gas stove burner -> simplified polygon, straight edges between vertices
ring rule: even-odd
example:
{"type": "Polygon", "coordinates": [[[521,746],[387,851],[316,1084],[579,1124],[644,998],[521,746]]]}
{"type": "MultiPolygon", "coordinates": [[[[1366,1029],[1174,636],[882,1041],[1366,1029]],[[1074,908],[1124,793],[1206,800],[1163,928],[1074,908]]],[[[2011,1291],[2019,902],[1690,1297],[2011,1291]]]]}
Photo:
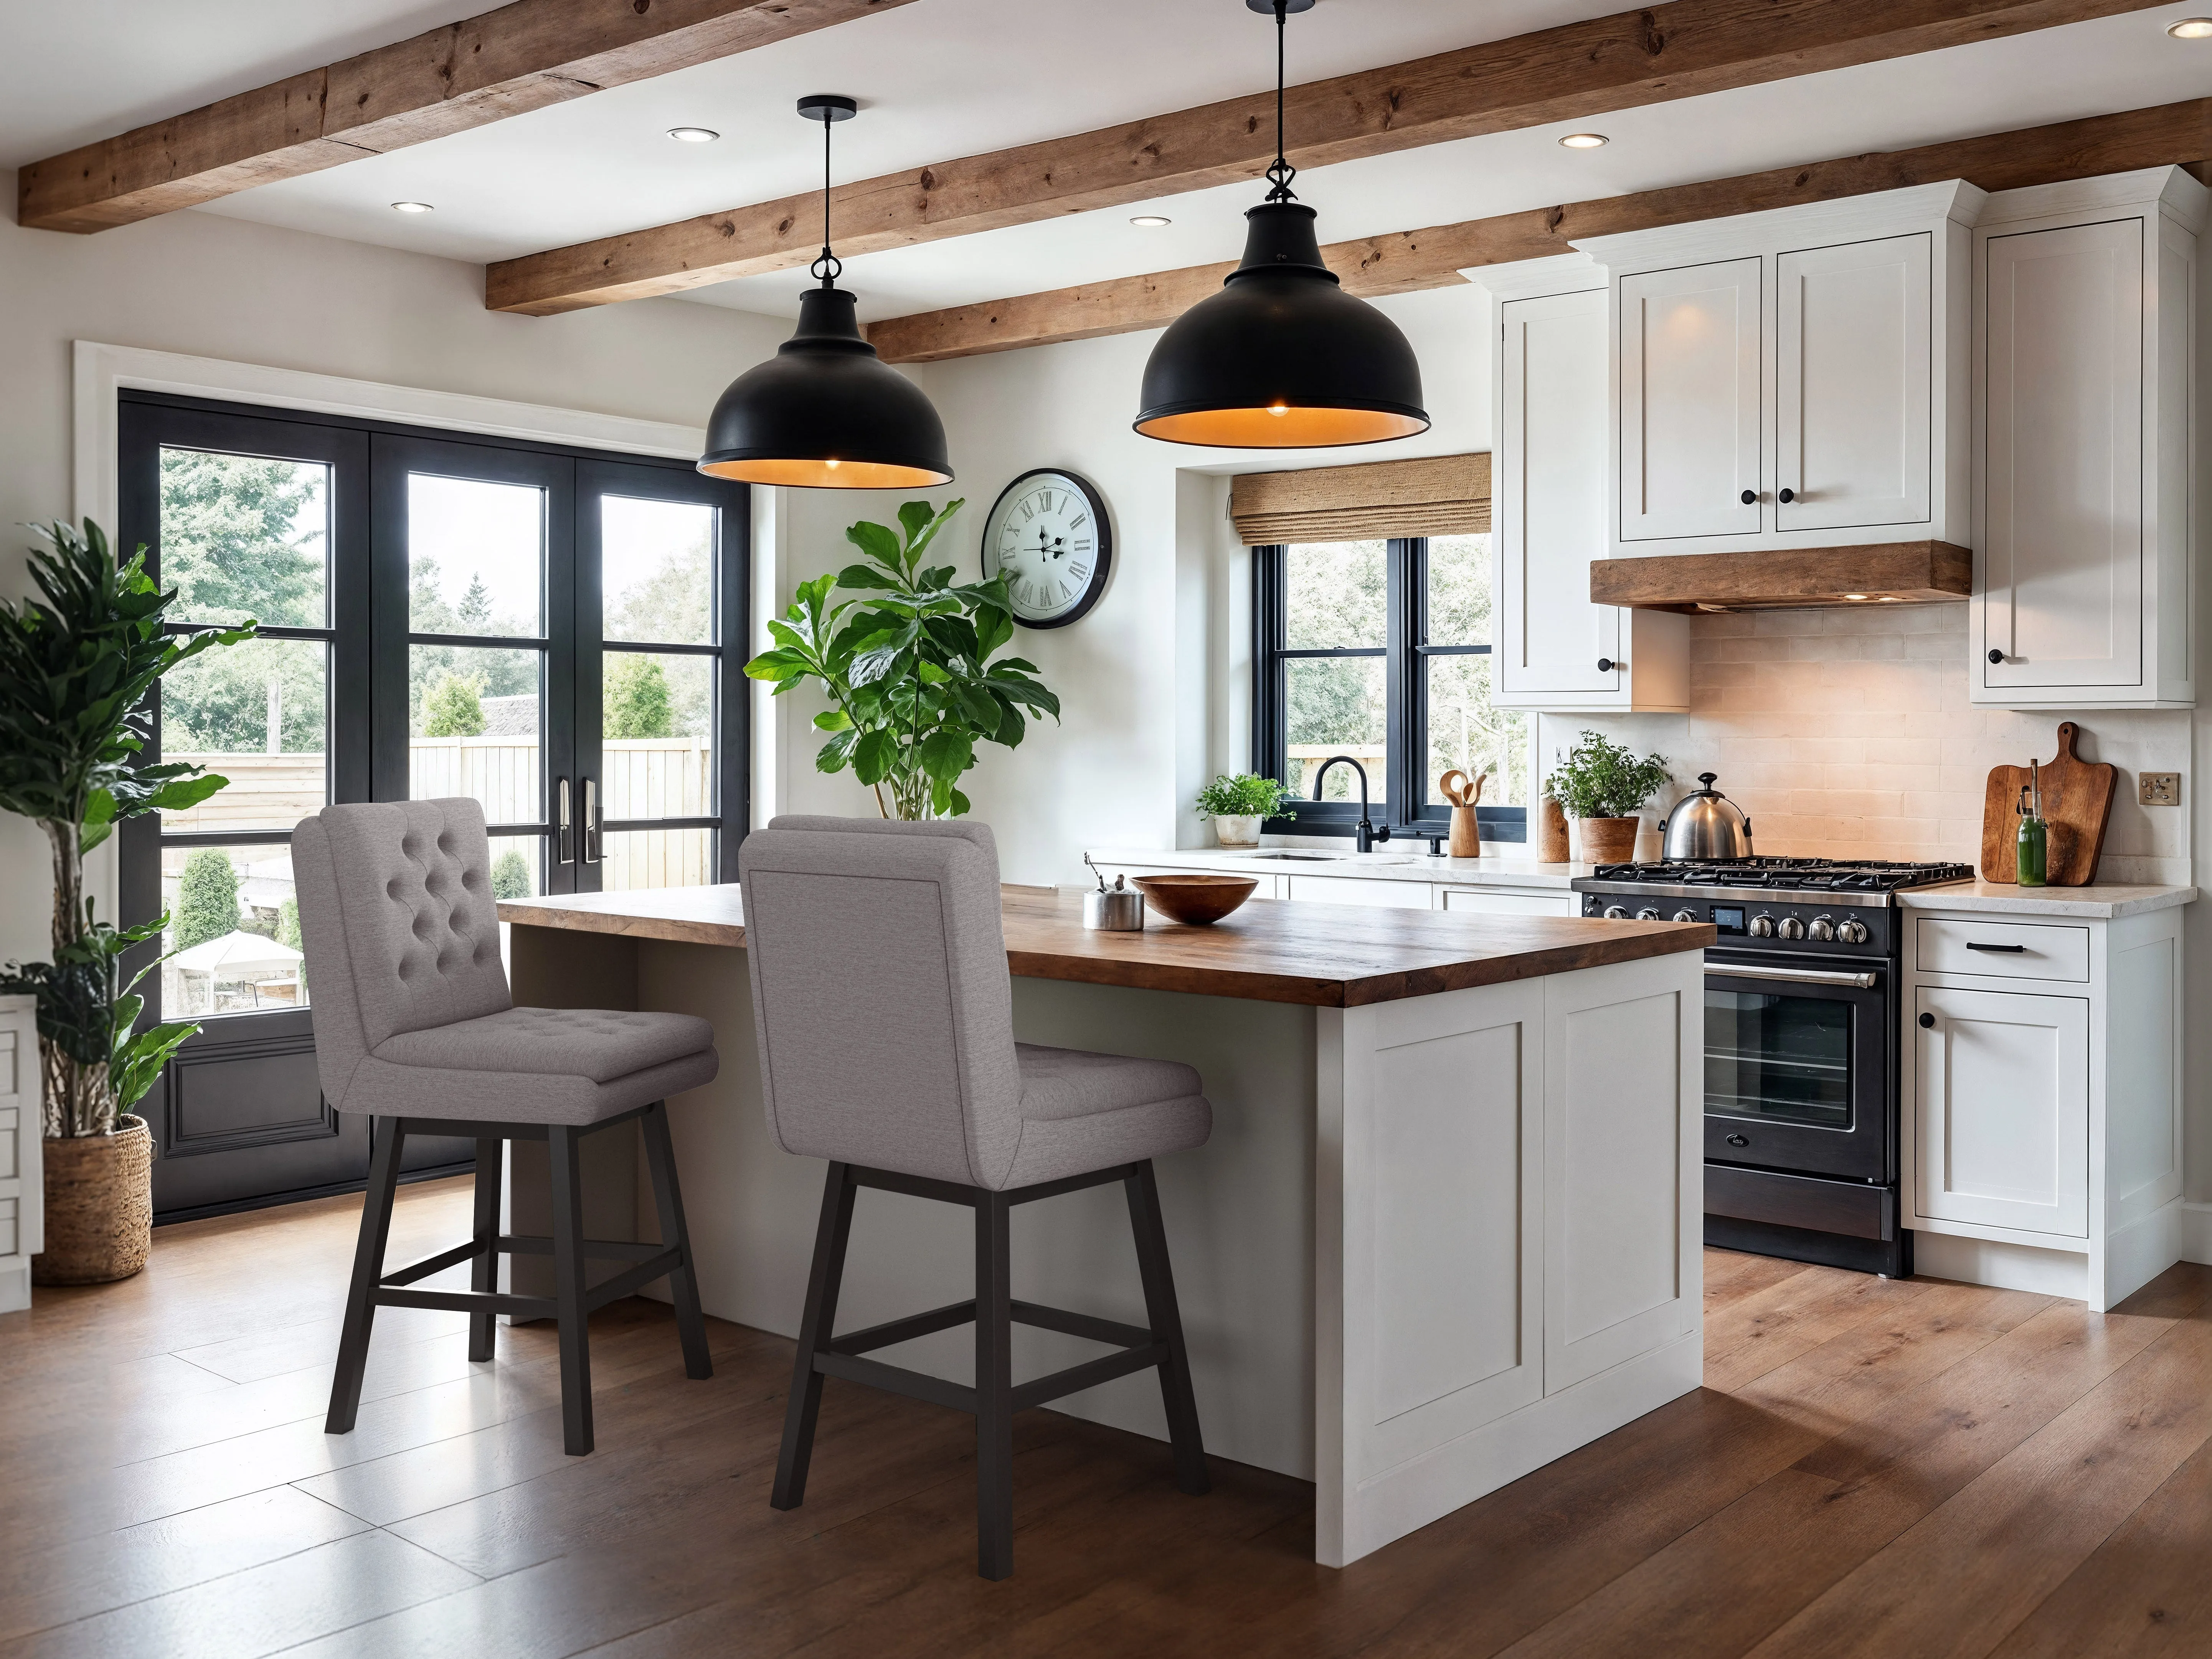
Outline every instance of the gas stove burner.
{"type": "Polygon", "coordinates": [[[1974,871],[1964,864],[1936,861],[1856,860],[1844,863],[1815,858],[1763,857],[1722,864],[1662,861],[1601,866],[1595,872],[1595,880],[1659,884],[1671,887],[1713,887],[1808,892],[1885,892],[1972,878],[1974,871]]]}

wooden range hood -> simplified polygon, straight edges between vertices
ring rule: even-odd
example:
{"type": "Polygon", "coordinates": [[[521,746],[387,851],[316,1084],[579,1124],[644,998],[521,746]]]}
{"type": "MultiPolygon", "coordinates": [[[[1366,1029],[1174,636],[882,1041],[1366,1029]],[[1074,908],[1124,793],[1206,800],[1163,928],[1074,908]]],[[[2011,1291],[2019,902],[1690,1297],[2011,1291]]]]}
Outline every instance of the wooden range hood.
{"type": "Polygon", "coordinates": [[[1593,604],[1692,613],[1717,610],[1811,607],[1891,602],[1916,603],[1961,602],[1971,596],[1972,555],[1967,549],[1941,541],[1925,540],[1870,545],[1593,560],[1589,584],[1593,604]]]}

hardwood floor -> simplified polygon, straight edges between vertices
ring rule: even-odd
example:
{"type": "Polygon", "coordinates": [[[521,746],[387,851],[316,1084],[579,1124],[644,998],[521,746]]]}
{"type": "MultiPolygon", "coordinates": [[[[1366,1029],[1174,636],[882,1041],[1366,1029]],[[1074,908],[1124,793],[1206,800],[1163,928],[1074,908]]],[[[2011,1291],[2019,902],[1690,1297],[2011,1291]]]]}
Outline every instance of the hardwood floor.
{"type": "MultiPolygon", "coordinates": [[[[768,1508],[791,1344],[710,1320],[715,1379],[685,1380],[672,1321],[657,1304],[617,1303],[592,1322],[597,1452],[563,1456],[551,1329],[501,1329],[495,1364],[470,1365],[460,1316],[380,1312],[356,1431],[327,1437],[321,1426],[358,1199],[166,1228],[141,1279],[91,1291],[40,1291],[35,1310],[0,1322],[0,1654],[248,1657],[265,1654],[453,1656],[1998,1656],[2008,1659],[2212,1653],[2212,1267],[2179,1266],[2108,1316],[2051,1297],[1924,1280],[1898,1282],[1717,1251],[1706,1253],[1707,1387],[1340,1573],[1312,1565],[1310,1488],[1218,1459],[1211,1497],[1177,1494],[1165,1446],[1041,1411],[1018,1419],[1017,1576],[994,1586],[973,1577],[972,1431],[964,1416],[830,1381],[805,1508],[768,1508]]],[[[466,1232],[466,1185],[447,1181],[402,1190],[391,1260],[427,1254],[466,1232]]]]}

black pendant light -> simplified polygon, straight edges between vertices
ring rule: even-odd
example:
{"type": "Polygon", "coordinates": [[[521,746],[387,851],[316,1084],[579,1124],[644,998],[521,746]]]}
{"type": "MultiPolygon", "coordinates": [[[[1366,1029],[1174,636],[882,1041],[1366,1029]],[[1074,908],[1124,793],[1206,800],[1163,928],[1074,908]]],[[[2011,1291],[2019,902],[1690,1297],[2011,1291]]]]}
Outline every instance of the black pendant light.
{"type": "Polygon", "coordinates": [[[854,118],[858,106],[848,97],[817,94],[798,101],[803,117],[823,123],[824,137],[823,246],[811,269],[821,285],[803,295],[798,328],[774,358],[749,370],[724,391],[709,419],[706,452],[696,465],[702,473],[748,483],[811,488],[923,489],[952,481],[942,423],[928,399],[913,383],[883,362],[858,330],[854,295],[834,285],[842,266],[831,252],[830,229],[830,145],[831,124],[854,118]]]}
{"type": "Polygon", "coordinates": [[[1283,155],[1284,43],[1288,13],[1309,10],[1315,0],[1245,0],[1250,10],[1273,15],[1278,25],[1277,156],[1267,172],[1273,186],[1263,204],[1247,211],[1248,240],[1241,264],[1225,279],[1223,290],[1187,311],[1158,342],[1146,366],[1136,432],[1182,444],[1244,448],[1320,447],[1377,442],[1413,435],[1428,428],[1418,361],[1401,331],[1378,310],[1343,291],[1320,257],[1313,210],[1297,202],[1290,186],[1296,172],[1283,155]]]}

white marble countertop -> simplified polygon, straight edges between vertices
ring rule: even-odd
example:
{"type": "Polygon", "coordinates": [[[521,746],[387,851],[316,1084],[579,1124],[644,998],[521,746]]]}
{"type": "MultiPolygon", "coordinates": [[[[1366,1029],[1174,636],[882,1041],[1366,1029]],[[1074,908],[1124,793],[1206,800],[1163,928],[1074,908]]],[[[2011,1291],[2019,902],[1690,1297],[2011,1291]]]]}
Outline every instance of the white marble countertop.
{"type": "Polygon", "coordinates": [[[1428,856],[1424,842],[1412,842],[1409,850],[1398,850],[1395,842],[1371,854],[1333,853],[1300,847],[1262,847],[1256,850],[1218,848],[1172,849],[1114,848],[1089,849],[1093,862],[1109,868],[1135,866],[1259,874],[1264,872],[1418,882],[1449,885],[1566,890],[1573,878],[1590,875],[1595,866],[1587,863],[1545,863],[1517,854],[1486,855],[1478,860],[1428,856]]]}
{"type": "Polygon", "coordinates": [[[2102,884],[2075,887],[2027,888],[1980,881],[1906,890],[1897,894],[1899,903],[1905,908],[2106,920],[2183,905],[2195,901],[2198,890],[2191,885],[2140,885],[2102,884]]]}

